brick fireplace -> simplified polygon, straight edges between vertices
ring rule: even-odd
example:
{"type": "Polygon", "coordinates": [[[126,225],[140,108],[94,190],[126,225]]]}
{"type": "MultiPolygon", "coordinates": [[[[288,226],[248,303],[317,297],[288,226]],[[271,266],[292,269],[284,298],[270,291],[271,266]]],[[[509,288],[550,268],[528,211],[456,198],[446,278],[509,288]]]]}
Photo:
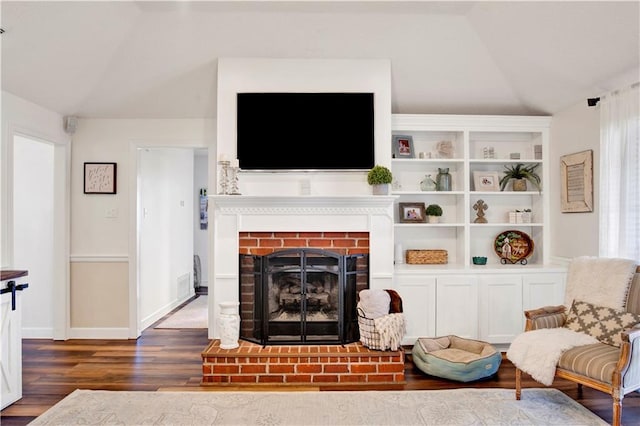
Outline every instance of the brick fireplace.
{"type": "Polygon", "coordinates": [[[393,288],[393,209],[394,197],[390,196],[247,196],[217,195],[210,197],[210,216],[213,222],[212,262],[213,282],[209,284],[209,339],[219,338],[216,320],[219,310],[218,303],[225,301],[239,302],[239,253],[265,254],[288,246],[297,247],[305,246],[332,250],[344,254],[369,252],[369,288],[393,288]]]}
{"type": "Polygon", "coordinates": [[[393,288],[393,197],[387,196],[237,196],[218,195],[210,197],[210,214],[214,225],[212,251],[213,284],[209,284],[209,337],[213,340],[203,353],[203,384],[246,383],[400,383],[404,381],[404,354],[402,350],[390,352],[368,350],[358,342],[346,344],[264,346],[242,340],[239,348],[231,350],[220,350],[216,320],[219,310],[218,303],[225,301],[239,302],[240,268],[239,253],[265,255],[281,249],[306,247],[333,251],[340,254],[369,253],[368,288],[393,288]]]}

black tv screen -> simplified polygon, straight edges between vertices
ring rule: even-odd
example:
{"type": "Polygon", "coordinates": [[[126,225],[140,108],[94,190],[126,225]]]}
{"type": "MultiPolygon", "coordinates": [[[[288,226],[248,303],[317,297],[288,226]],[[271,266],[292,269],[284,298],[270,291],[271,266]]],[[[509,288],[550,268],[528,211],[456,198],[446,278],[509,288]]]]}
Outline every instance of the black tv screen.
{"type": "Polygon", "coordinates": [[[366,170],[374,167],[374,104],[373,93],[237,93],[237,153],[240,169],[277,171],[296,170],[366,170]]]}

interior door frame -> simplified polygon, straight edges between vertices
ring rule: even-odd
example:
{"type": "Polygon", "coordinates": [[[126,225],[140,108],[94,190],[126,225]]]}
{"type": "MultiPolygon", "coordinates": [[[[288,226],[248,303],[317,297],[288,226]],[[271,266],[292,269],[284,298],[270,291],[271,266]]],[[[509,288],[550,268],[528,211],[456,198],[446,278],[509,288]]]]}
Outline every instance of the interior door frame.
{"type": "MultiPolygon", "coordinates": [[[[138,150],[146,148],[153,149],[195,149],[208,149],[209,176],[207,181],[211,182],[211,167],[210,163],[212,148],[194,143],[181,143],[177,141],[172,141],[160,143],[156,141],[130,141],[129,146],[129,240],[129,333],[129,339],[136,339],[141,336],[143,330],[140,315],[140,249],[139,232],[138,185],[139,164],[138,159],[138,150]]],[[[209,225],[208,229],[209,241],[211,241],[212,229],[209,225]]]]}
{"type": "Polygon", "coordinates": [[[6,175],[9,181],[7,188],[7,206],[6,213],[8,217],[7,238],[7,245],[9,249],[9,261],[12,265],[14,261],[14,244],[14,184],[13,180],[14,164],[14,151],[15,137],[17,136],[52,145],[54,149],[53,157],[54,169],[53,244],[53,257],[54,273],[53,282],[54,298],[51,302],[53,314],[53,340],[65,340],[69,337],[70,321],[70,167],[71,161],[70,140],[59,140],[49,135],[40,134],[36,131],[9,124],[8,135],[10,140],[7,146],[7,168],[6,175]]]}

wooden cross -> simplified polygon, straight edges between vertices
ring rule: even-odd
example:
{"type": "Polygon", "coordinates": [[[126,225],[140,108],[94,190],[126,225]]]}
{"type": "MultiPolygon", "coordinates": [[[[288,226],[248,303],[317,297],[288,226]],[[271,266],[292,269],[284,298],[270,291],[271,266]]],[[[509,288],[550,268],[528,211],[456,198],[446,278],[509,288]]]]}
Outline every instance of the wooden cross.
{"type": "Polygon", "coordinates": [[[484,201],[480,199],[473,205],[473,209],[477,211],[477,217],[474,221],[474,223],[488,223],[487,219],[485,218],[484,217],[485,213],[484,213],[489,207],[484,201]]]}

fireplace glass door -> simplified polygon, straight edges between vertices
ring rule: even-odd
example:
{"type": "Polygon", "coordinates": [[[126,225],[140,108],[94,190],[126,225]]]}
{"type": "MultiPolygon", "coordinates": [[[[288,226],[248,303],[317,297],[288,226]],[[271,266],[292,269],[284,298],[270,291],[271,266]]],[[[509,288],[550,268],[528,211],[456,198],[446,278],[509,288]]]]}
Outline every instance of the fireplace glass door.
{"type": "Polygon", "coordinates": [[[241,308],[241,337],[264,344],[288,344],[340,343],[357,340],[357,319],[355,315],[356,293],[358,289],[358,259],[366,255],[343,256],[329,251],[312,249],[296,249],[280,251],[264,256],[241,255],[241,300],[253,300],[253,309],[248,313],[248,305],[241,308]],[[247,290],[253,288],[253,294],[249,297],[247,290]],[[252,274],[248,274],[247,265],[251,266],[252,274]],[[247,280],[254,285],[247,285],[247,280]]]}

